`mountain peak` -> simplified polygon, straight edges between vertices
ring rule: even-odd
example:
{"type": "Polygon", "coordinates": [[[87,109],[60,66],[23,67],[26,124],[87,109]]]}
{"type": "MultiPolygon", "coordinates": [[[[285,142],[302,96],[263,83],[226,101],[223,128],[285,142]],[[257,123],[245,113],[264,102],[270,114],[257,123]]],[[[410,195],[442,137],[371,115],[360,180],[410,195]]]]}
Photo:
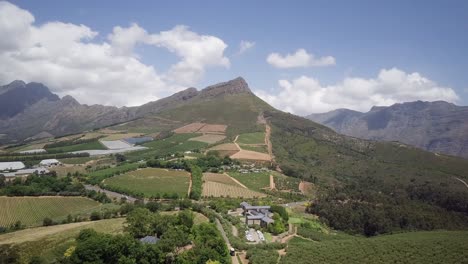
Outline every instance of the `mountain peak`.
{"type": "Polygon", "coordinates": [[[210,86],[207,87],[200,92],[200,96],[203,97],[212,97],[221,95],[232,94],[247,93],[251,93],[251,91],[246,81],[241,77],[238,77],[234,79],[229,81],[220,83],[210,86]]]}

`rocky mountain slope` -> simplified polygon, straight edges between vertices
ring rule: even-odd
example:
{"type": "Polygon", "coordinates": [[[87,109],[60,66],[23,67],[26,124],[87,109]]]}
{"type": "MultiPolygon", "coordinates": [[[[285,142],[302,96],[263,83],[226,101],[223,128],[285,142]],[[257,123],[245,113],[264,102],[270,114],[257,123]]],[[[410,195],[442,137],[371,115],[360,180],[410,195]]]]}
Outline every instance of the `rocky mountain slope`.
{"type": "Polygon", "coordinates": [[[387,107],[373,107],[368,113],[363,113],[346,109],[340,109],[321,114],[314,114],[307,116],[308,119],[320,123],[329,127],[340,133],[351,136],[366,139],[390,141],[397,141],[424,149],[429,151],[464,157],[468,159],[468,107],[458,106],[443,101],[429,102],[416,101],[402,104],[397,104],[387,107]]]}
{"type": "MultiPolygon", "coordinates": [[[[181,114],[194,113],[193,118],[198,114],[194,111],[202,108],[209,112],[205,103],[216,97],[222,98],[226,95],[233,95],[252,94],[245,80],[239,77],[231,81],[210,86],[200,91],[194,88],[190,88],[160,100],[148,103],[138,107],[124,107],[120,108],[108,106],[79,104],[72,96],[66,96],[60,99],[57,95],[50,92],[48,88],[41,84],[35,83],[26,84],[21,81],[15,81],[8,85],[0,87],[0,102],[6,102],[0,106],[0,144],[20,142],[29,138],[36,138],[42,135],[57,136],[76,133],[134,120],[138,120],[150,115],[189,104],[199,105],[191,109],[184,110],[181,114]]],[[[199,117],[203,119],[203,113],[198,113],[199,117]]],[[[217,113],[223,114],[223,111],[217,113]]]]}

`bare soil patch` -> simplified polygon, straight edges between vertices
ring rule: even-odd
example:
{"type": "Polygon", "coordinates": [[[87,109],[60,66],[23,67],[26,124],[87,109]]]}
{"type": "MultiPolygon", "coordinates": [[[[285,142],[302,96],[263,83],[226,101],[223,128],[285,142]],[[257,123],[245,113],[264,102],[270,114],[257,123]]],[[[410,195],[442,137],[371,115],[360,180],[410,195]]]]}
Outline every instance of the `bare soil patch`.
{"type": "Polygon", "coordinates": [[[203,189],[202,196],[207,197],[227,197],[248,198],[252,198],[265,197],[266,195],[262,193],[257,192],[237,186],[230,185],[217,182],[208,181],[203,184],[203,189]]]}
{"type": "Polygon", "coordinates": [[[206,133],[211,133],[209,132],[218,133],[225,133],[226,129],[227,129],[227,125],[217,124],[205,124],[205,126],[201,127],[199,130],[199,132],[206,133]]]}
{"type": "Polygon", "coordinates": [[[173,132],[178,133],[194,133],[198,131],[204,126],[205,126],[205,123],[203,123],[195,122],[181,127],[174,130],[173,131],[173,132]]]}
{"type": "Polygon", "coordinates": [[[271,158],[269,154],[251,151],[245,150],[240,150],[240,151],[231,156],[231,158],[235,159],[248,160],[267,161],[271,161],[271,158]]]}
{"type": "Polygon", "coordinates": [[[220,141],[224,140],[227,137],[223,135],[213,134],[204,134],[204,135],[197,137],[196,137],[189,139],[189,140],[202,142],[210,144],[213,144],[220,141]]]}

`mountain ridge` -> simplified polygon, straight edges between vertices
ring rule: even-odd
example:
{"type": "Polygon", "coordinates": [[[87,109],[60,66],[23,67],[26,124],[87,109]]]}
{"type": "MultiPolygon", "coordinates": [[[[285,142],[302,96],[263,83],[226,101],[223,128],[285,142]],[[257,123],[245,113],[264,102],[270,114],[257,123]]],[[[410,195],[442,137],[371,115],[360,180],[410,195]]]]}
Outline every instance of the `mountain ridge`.
{"type": "Polygon", "coordinates": [[[372,107],[370,111],[364,113],[347,109],[338,109],[325,113],[308,115],[306,118],[330,127],[337,132],[350,136],[366,139],[382,141],[397,141],[424,149],[429,151],[468,158],[468,106],[458,106],[454,104],[443,101],[426,102],[420,101],[413,102],[399,103],[388,107],[382,106],[378,106],[372,107]]]}

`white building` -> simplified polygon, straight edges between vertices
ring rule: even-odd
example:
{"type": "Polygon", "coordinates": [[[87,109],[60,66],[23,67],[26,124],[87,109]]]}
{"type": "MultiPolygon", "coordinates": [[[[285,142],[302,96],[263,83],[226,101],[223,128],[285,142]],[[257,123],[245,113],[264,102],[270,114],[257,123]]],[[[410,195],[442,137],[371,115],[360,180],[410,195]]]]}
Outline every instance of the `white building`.
{"type": "Polygon", "coordinates": [[[18,170],[21,169],[25,168],[25,166],[23,162],[0,162],[0,171],[18,170]]]}
{"type": "Polygon", "coordinates": [[[45,159],[47,160],[42,160],[40,163],[41,166],[54,166],[62,164],[56,159],[45,159]]]}

